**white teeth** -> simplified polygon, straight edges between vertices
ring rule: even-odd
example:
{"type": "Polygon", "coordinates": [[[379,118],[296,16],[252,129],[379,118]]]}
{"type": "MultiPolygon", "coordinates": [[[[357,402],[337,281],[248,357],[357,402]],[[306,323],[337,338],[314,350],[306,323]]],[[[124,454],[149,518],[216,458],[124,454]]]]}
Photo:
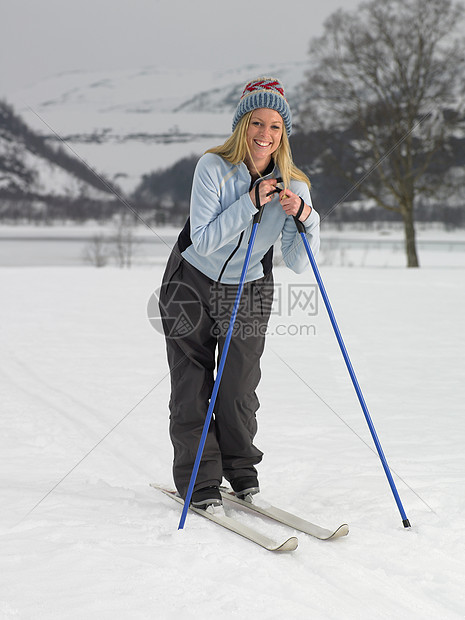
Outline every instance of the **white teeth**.
{"type": "Polygon", "coordinates": [[[266,142],[264,142],[255,140],[256,144],[262,147],[266,147],[270,145],[272,143],[266,142]]]}

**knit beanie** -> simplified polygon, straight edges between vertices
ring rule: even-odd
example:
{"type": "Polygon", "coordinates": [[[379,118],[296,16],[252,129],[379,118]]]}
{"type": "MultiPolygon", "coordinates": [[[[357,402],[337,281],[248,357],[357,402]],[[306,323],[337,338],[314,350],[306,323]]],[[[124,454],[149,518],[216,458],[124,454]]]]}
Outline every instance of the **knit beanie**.
{"type": "Polygon", "coordinates": [[[270,77],[260,77],[247,83],[244,89],[240,100],[234,114],[232,126],[233,131],[241,118],[248,112],[255,109],[264,108],[269,108],[278,112],[283,119],[288,137],[292,130],[292,122],[290,109],[281,83],[278,79],[270,77]]]}

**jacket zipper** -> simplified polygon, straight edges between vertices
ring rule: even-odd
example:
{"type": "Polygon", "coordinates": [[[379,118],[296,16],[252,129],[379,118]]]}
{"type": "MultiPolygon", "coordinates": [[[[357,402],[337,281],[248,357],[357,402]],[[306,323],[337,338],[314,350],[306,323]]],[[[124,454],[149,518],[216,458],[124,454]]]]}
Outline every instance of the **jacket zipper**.
{"type": "Polygon", "coordinates": [[[218,278],[218,282],[220,282],[226,268],[228,264],[238,250],[241,244],[244,233],[244,231],[242,231],[239,238],[238,242],[235,248],[231,253],[223,265],[223,266],[220,273],[218,278]]]}

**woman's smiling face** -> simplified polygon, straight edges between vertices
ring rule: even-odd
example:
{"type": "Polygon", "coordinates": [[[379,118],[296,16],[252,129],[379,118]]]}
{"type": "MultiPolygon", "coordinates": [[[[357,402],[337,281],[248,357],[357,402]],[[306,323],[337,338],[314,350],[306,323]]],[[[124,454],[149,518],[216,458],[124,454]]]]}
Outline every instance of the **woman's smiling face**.
{"type": "Polygon", "coordinates": [[[249,169],[253,174],[257,169],[261,174],[270,163],[271,155],[276,151],[280,144],[283,130],[283,120],[279,113],[274,110],[267,108],[261,108],[253,111],[250,120],[249,126],[247,130],[246,139],[249,148],[252,161],[245,160],[249,169]]]}

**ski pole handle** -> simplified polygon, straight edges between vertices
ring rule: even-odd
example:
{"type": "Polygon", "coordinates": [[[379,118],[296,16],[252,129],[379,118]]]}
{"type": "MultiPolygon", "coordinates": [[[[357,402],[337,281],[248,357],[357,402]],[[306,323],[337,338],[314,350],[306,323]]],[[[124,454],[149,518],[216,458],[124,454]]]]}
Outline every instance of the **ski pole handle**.
{"type": "MultiPolygon", "coordinates": [[[[261,181],[259,181],[255,186],[255,205],[258,210],[258,212],[254,215],[253,222],[255,224],[259,224],[261,221],[262,216],[265,205],[261,205],[260,200],[259,192],[259,188],[261,181]]],[[[275,192],[270,192],[268,195],[275,192]]]]}
{"type": "Polygon", "coordinates": [[[305,233],[305,227],[302,221],[301,221],[297,218],[299,217],[293,216],[297,229],[300,234],[303,233],[305,233]]]}

